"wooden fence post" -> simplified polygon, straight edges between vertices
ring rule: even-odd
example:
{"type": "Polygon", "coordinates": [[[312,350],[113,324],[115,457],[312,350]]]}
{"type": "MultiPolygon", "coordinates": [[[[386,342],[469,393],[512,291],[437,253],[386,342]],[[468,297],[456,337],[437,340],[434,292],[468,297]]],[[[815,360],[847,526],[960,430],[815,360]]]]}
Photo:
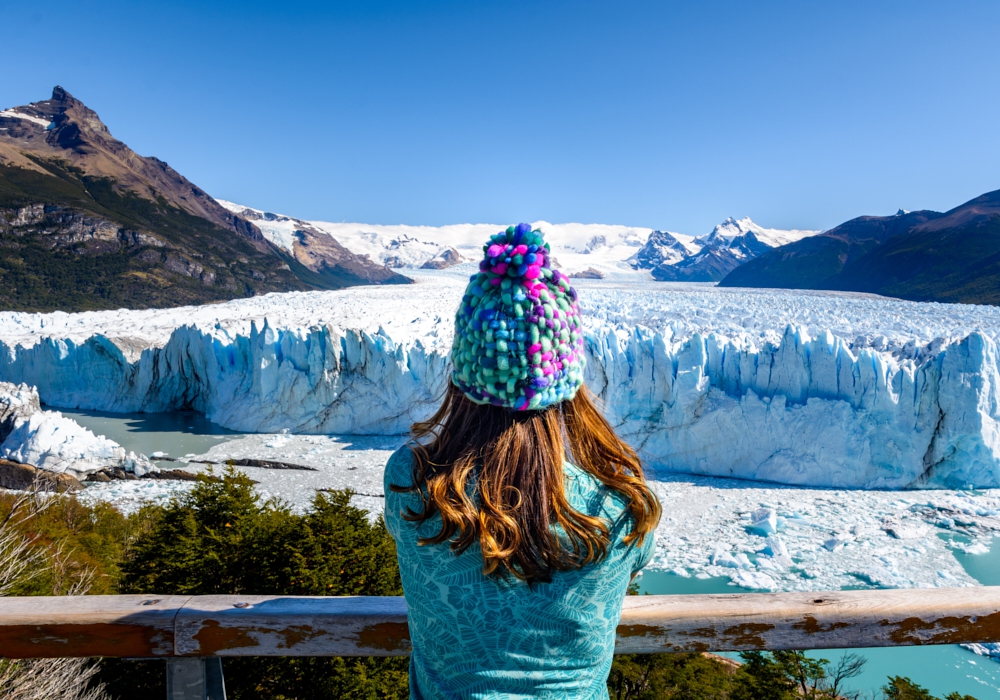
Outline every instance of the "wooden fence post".
{"type": "Polygon", "coordinates": [[[166,663],[167,683],[167,700],[226,700],[223,672],[220,658],[177,657],[168,659],[166,663]]]}

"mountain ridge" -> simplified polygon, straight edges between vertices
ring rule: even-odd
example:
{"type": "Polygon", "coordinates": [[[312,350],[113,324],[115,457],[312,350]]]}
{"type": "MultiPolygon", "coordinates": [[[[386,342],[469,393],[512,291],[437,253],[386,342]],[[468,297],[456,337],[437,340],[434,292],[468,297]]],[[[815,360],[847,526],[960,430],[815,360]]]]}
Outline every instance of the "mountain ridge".
{"type": "Polygon", "coordinates": [[[337,289],[358,284],[408,282],[407,278],[324,240],[312,245],[307,256],[292,254],[274,246],[252,222],[229,211],[161,159],[140,156],[112,136],[97,114],[58,85],[50,99],[0,111],[0,308],[30,311],[103,309],[112,307],[145,308],[212,302],[279,291],[337,289]]]}
{"type": "Polygon", "coordinates": [[[908,212],[901,210],[892,216],[863,216],[852,219],[819,235],[775,248],[735,269],[720,282],[720,286],[811,289],[866,292],[918,301],[1000,304],[1000,189],[979,196],[943,213],[926,210],[908,212]]]}

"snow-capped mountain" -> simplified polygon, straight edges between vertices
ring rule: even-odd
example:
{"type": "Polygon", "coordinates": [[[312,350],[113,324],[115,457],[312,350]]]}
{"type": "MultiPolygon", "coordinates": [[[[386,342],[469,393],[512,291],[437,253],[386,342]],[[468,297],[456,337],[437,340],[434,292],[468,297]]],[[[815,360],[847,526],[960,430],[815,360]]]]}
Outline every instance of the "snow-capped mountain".
{"type": "MultiPolygon", "coordinates": [[[[715,227],[709,233],[694,239],[688,248],[693,249],[691,253],[676,260],[666,260],[651,267],[653,277],[660,281],[706,282],[721,280],[730,272],[744,263],[757,257],[776,247],[821,233],[813,230],[789,230],[767,229],[756,224],[750,218],[736,219],[731,217],[715,227]]],[[[674,247],[671,252],[678,251],[674,247]]]]}
{"type": "MultiPolygon", "coordinates": [[[[328,235],[353,253],[367,257],[374,262],[396,269],[442,268],[463,262],[477,262],[482,256],[482,244],[492,235],[505,228],[507,224],[459,224],[436,227],[429,226],[387,225],[310,221],[264,211],[223,200],[218,200],[223,207],[233,213],[253,221],[269,241],[290,252],[295,240],[296,232],[305,230],[328,235]]],[[[616,225],[567,223],[555,224],[544,221],[536,221],[531,225],[542,230],[555,251],[561,270],[569,274],[595,270],[604,276],[634,273],[633,267],[627,261],[647,243],[654,229],[616,225]]],[[[674,237],[690,252],[699,249],[690,245],[694,237],[668,233],[674,237]]]]}
{"type": "Polygon", "coordinates": [[[688,237],[686,244],[680,240],[680,235],[669,232],[656,230],[651,232],[645,244],[632,256],[627,260],[634,269],[652,269],[662,265],[672,265],[678,263],[699,252],[702,247],[688,237]]]}
{"type": "MultiPolygon", "coordinates": [[[[819,233],[814,231],[768,229],[758,225],[748,218],[738,219],[729,218],[707,234],[697,237],[674,232],[618,225],[534,222],[533,226],[542,230],[553,248],[560,270],[574,277],[631,277],[649,270],[655,279],[667,281],[717,281],[741,264],[775,247],[819,233]]],[[[498,224],[460,224],[441,226],[382,225],[310,221],[264,211],[218,199],[219,204],[230,212],[253,222],[270,242],[294,255],[332,238],[335,244],[381,265],[396,269],[444,269],[464,262],[475,263],[481,258],[483,242],[505,226],[498,224]],[[302,236],[309,237],[308,245],[298,245],[302,236]]]]}
{"type": "Polygon", "coordinates": [[[695,239],[696,243],[702,246],[710,245],[715,246],[721,246],[748,234],[753,234],[754,238],[770,248],[781,246],[820,233],[814,230],[789,230],[769,229],[760,226],[747,217],[738,220],[730,217],[723,222],[714,227],[711,232],[695,239]]]}

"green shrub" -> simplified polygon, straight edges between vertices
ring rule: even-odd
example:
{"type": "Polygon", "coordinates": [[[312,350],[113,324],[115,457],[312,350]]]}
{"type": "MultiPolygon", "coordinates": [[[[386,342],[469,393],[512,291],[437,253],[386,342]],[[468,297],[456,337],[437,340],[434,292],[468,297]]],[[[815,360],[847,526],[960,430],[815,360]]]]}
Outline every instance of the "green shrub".
{"type": "MultiPolygon", "coordinates": [[[[145,508],[130,516],[125,516],[108,504],[83,505],[74,497],[54,499],[43,509],[27,517],[18,517],[11,525],[38,547],[44,547],[50,554],[59,551],[58,563],[46,568],[43,572],[17,585],[10,591],[9,595],[49,595],[65,593],[68,583],[88,574],[91,579],[89,594],[117,594],[121,574],[119,566],[128,553],[131,545],[148,527],[156,512],[156,508],[145,508]]],[[[17,498],[13,492],[0,493],[0,521],[5,520],[17,498]]]]}
{"type": "MultiPolygon", "coordinates": [[[[398,595],[402,593],[393,541],[381,519],[370,521],[366,512],[350,505],[350,492],[319,493],[307,513],[297,514],[281,502],[262,499],[254,493],[252,480],[230,468],[219,482],[201,481],[191,491],[160,512],[147,532],[139,537],[122,566],[121,592],[194,595],[215,594],[306,595],[398,595]]],[[[298,658],[276,659],[250,657],[224,660],[227,695],[234,700],[310,700],[324,698],[358,698],[364,700],[408,698],[407,659],[343,658],[298,658]]],[[[126,700],[165,696],[163,663],[108,660],[100,675],[112,694],[126,700]]]]}

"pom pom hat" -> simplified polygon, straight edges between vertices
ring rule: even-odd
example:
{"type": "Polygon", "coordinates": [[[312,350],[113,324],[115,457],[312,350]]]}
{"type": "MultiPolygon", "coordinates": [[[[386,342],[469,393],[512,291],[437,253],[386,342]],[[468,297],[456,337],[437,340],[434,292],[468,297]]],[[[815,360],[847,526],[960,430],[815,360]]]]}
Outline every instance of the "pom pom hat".
{"type": "Polygon", "coordinates": [[[577,294],[566,276],[550,267],[550,248],[539,231],[521,223],[491,237],[483,249],[485,255],[478,273],[472,276],[456,316],[454,343],[451,356],[454,368],[451,381],[472,401],[517,410],[540,409],[572,398],[582,384],[585,359],[577,294]]]}

